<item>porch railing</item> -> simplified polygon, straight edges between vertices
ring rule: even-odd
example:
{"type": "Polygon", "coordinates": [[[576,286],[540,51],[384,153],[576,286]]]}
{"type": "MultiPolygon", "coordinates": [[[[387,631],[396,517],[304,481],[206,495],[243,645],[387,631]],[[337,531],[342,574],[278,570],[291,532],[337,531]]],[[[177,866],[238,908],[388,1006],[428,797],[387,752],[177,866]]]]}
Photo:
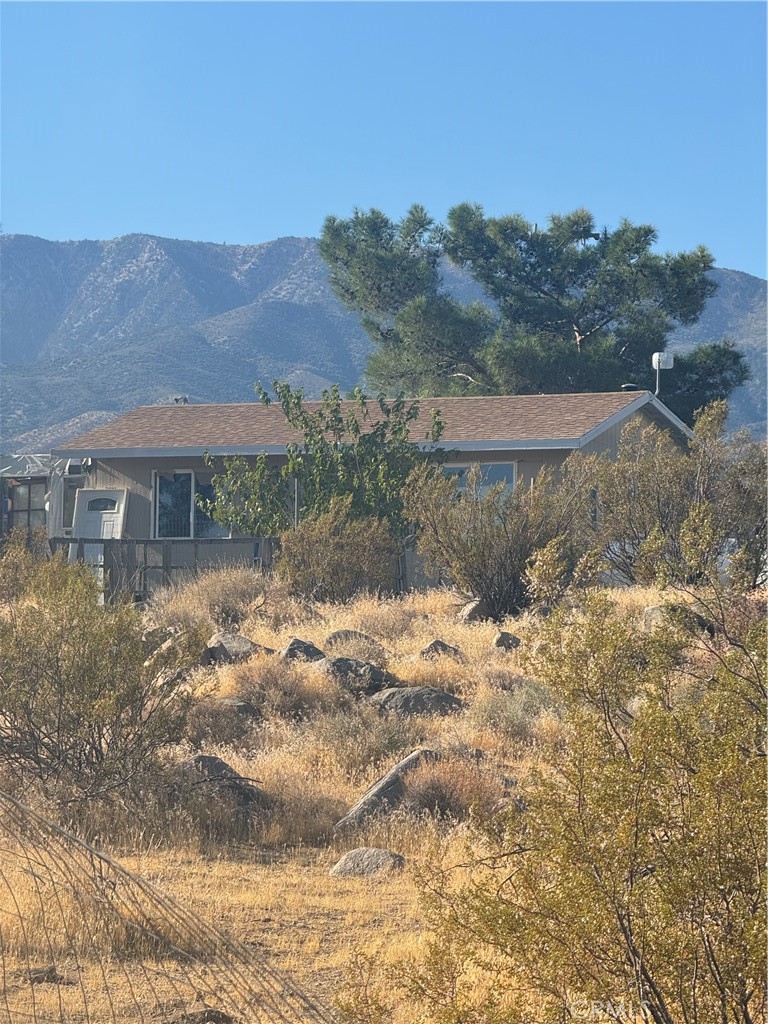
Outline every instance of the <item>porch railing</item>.
{"type": "Polygon", "coordinates": [[[272,567],[274,541],[269,538],[231,538],[152,540],[51,537],[49,543],[52,553],[63,550],[71,562],[82,561],[95,566],[104,582],[106,600],[123,595],[131,595],[140,599],[146,597],[150,591],[194,576],[199,572],[227,565],[244,565],[267,571],[272,567]]]}

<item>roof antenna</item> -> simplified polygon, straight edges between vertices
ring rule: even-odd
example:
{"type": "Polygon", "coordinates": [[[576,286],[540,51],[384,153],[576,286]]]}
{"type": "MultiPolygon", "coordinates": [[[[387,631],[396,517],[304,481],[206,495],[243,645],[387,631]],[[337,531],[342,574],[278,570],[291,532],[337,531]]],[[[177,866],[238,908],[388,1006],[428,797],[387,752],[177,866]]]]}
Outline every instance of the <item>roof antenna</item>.
{"type": "Polygon", "coordinates": [[[189,399],[187,395],[180,395],[173,398],[174,403],[178,405],[189,405],[189,399]]]}

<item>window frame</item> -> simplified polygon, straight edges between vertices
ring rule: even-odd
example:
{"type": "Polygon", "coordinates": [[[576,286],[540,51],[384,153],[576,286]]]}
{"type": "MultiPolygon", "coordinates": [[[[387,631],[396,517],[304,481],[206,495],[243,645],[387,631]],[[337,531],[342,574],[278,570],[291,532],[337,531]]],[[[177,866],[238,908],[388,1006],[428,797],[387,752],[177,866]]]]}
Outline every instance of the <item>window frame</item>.
{"type": "Polygon", "coordinates": [[[38,526],[48,527],[48,482],[46,477],[18,477],[14,483],[6,483],[6,498],[9,502],[7,514],[7,529],[21,528],[29,531],[38,526]],[[16,500],[16,492],[19,487],[27,487],[26,507],[18,507],[16,500]],[[42,487],[43,492],[41,504],[32,504],[33,487],[42,487]],[[42,521],[31,523],[32,515],[42,513],[42,521]]]}
{"type": "Polygon", "coordinates": [[[152,527],[152,539],[175,541],[186,541],[206,539],[215,539],[224,540],[232,538],[231,530],[222,536],[215,538],[207,538],[201,537],[195,532],[196,507],[195,500],[197,491],[198,473],[193,469],[185,467],[179,467],[166,470],[153,469],[151,485],[152,527]],[[160,513],[159,490],[159,480],[164,475],[178,476],[186,473],[191,476],[189,515],[190,533],[186,536],[160,536],[159,531],[159,517],[160,513]]]}
{"type": "MultiPolygon", "coordinates": [[[[518,460],[500,459],[490,460],[486,459],[482,461],[477,460],[462,462],[456,462],[444,463],[440,468],[444,471],[458,470],[466,473],[474,466],[478,466],[482,472],[484,467],[501,466],[510,466],[512,470],[512,480],[504,490],[511,493],[516,489],[519,479],[518,460]]],[[[481,485],[478,490],[479,497],[484,497],[495,484],[481,485]]],[[[459,482],[459,490],[463,491],[467,488],[459,482]]],[[[446,476],[459,475],[446,472],[446,476]]]]}

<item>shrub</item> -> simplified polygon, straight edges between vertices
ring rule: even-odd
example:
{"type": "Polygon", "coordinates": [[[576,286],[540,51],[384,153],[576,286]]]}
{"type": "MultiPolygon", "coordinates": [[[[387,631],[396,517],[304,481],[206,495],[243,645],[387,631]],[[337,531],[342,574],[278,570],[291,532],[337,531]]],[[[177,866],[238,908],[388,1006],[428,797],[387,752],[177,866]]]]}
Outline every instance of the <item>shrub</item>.
{"type": "Polygon", "coordinates": [[[517,686],[510,690],[497,689],[478,695],[472,703],[467,716],[470,724],[475,728],[488,730],[506,740],[529,741],[533,734],[533,729],[539,715],[551,705],[552,701],[547,689],[535,680],[521,679],[517,686]]]}
{"type": "Polygon", "coordinates": [[[369,602],[361,601],[355,606],[355,627],[381,641],[391,643],[400,639],[410,630],[414,622],[425,618],[419,611],[397,598],[378,600],[369,602]]]}
{"type": "Polygon", "coordinates": [[[592,522],[597,544],[619,581],[630,583],[655,581],[659,575],[702,583],[721,571],[725,556],[738,552],[736,562],[743,585],[754,588],[765,582],[768,573],[766,507],[766,446],[754,442],[743,432],[727,440],[723,437],[727,404],[717,401],[697,414],[694,439],[687,450],[678,447],[666,432],[655,427],[630,424],[624,429],[616,461],[600,463],[598,473],[599,513],[592,522]],[[685,533],[697,530],[702,519],[707,521],[708,564],[692,567],[685,549],[685,533]]]}
{"type": "Polygon", "coordinates": [[[226,746],[246,749],[258,745],[258,735],[255,728],[257,721],[256,715],[251,716],[232,704],[212,697],[207,697],[196,702],[190,709],[187,719],[185,737],[194,749],[215,746],[226,746]]]}
{"type": "Polygon", "coordinates": [[[312,763],[318,766],[325,766],[330,774],[338,772],[351,781],[363,777],[368,778],[394,756],[403,756],[419,745],[423,738],[419,723],[411,720],[400,720],[386,716],[371,708],[355,705],[346,714],[324,713],[313,721],[306,740],[312,763]]]}
{"type": "Polygon", "coordinates": [[[227,666],[219,671],[219,678],[223,689],[251,705],[256,716],[265,720],[273,719],[300,720],[312,714],[333,709],[345,709],[352,701],[352,697],[344,691],[339,683],[330,676],[316,672],[310,665],[281,660],[271,657],[257,657],[238,665],[227,666]]]}
{"type": "Polygon", "coordinates": [[[575,564],[584,543],[581,526],[593,504],[592,483],[595,461],[588,458],[568,462],[560,480],[556,482],[551,472],[542,471],[530,486],[518,486],[510,494],[500,484],[483,493],[479,471],[469,471],[465,489],[459,491],[457,479],[436,476],[416,469],[410,478],[405,497],[407,511],[418,524],[418,546],[429,572],[448,576],[458,588],[484,601],[492,617],[498,620],[527,606],[531,599],[525,575],[530,560],[536,551],[558,538],[562,538],[561,557],[567,550],[569,563],[575,564]]]}
{"type": "Polygon", "coordinates": [[[295,592],[307,599],[343,603],[363,591],[391,590],[396,582],[396,549],[386,521],[371,518],[355,519],[351,517],[349,501],[334,499],[328,512],[309,517],[295,530],[281,534],[281,550],[276,566],[277,574],[286,580],[295,592]]]}
{"type": "Polygon", "coordinates": [[[91,568],[84,565],[68,565],[59,557],[40,562],[22,548],[9,548],[0,562],[0,589],[5,580],[15,579],[16,587],[3,591],[0,626],[0,763],[17,777],[48,785],[53,782],[90,796],[125,787],[156,764],[162,748],[181,735],[188,700],[179,693],[176,670],[181,667],[179,657],[172,650],[155,657],[146,666],[140,618],[132,606],[99,604],[100,588],[91,568]]]}
{"type": "Polygon", "coordinates": [[[732,640],[692,639],[671,629],[639,635],[632,620],[593,595],[578,618],[556,613],[542,625],[542,641],[534,658],[540,679],[558,694],[563,723],[520,788],[527,807],[508,810],[503,830],[485,829],[464,872],[434,872],[428,882],[427,913],[432,932],[421,967],[403,967],[420,1019],[450,1024],[530,1021],[532,1005],[539,1021],[594,1016],[625,1021],[647,1019],[662,1024],[724,1020],[745,1024],[762,1019],[766,975],[763,908],[766,786],[764,756],[766,627],[739,612],[727,631],[732,640]],[[478,965],[488,973],[495,1002],[476,1001],[478,965]]]}
{"type": "Polygon", "coordinates": [[[177,628],[196,628],[200,627],[237,628],[247,616],[257,613],[266,604],[268,583],[263,574],[247,566],[227,566],[207,571],[189,580],[154,591],[149,602],[148,613],[150,618],[159,624],[177,628]]]}
{"type": "Polygon", "coordinates": [[[490,815],[504,795],[504,789],[501,779],[490,771],[468,761],[444,760],[422,764],[406,777],[404,782],[408,806],[417,812],[425,812],[437,818],[461,821],[471,816],[482,818],[490,815]]]}

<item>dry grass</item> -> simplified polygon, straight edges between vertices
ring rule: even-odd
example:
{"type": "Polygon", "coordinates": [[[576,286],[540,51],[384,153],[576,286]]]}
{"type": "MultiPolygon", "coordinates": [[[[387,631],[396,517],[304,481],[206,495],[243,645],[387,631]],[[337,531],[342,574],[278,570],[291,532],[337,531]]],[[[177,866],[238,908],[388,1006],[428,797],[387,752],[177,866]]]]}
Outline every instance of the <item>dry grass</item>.
{"type": "MultiPolygon", "coordinates": [[[[262,654],[240,664],[200,670],[189,684],[196,696],[186,740],[169,758],[178,761],[195,749],[217,755],[266,793],[270,809],[243,816],[229,800],[200,793],[187,803],[163,809],[160,805],[130,829],[110,827],[107,808],[100,829],[134,871],[250,948],[263,953],[302,984],[329,997],[337,993],[356,950],[375,956],[381,965],[402,955],[420,956],[421,928],[414,871],[430,857],[460,863],[472,819],[490,816],[509,793],[509,778],[524,778],[536,760],[539,741],[557,739],[561,725],[548,693],[524,673],[525,652],[536,641],[537,617],[530,613],[500,625],[521,638],[521,651],[502,652],[491,646],[499,624],[458,622],[462,596],[443,589],[386,599],[364,596],[347,605],[309,607],[292,597],[284,585],[242,569],[230,568],[155,595],[147,613],[148,625],[201,631],[232,627],[261,645],[280,650],[296,635],[322,648],[329,633],[347,628],[368,634],[374,642],[348,641],[328,653],[367,660],[387,668],[400,685],[428,685],[447,690],[468,702],[464,712],[444,718],[397,719],[381,715],[311,664],[288,663],[262,654]],[[333,826],[372,783],[410,751],[422,745],[440,751],[444,760],[420,767],[407,781],[408,808],[371,821],[352,835],[336,836],[333,826]],[[371,880],[328,877],[328,870],[344,850],[366,845],[385,847],[406,855],[405,873],[371,880]],[[437,637],[461,648],[462,658],[421,659],[419,652],[437,637]]],[[[113,984],[116,1002],[141,980],[139,969],[131,979],[130,950],[118,931],[98,942],[122,967],[82,964],[77,983],[94,989],[113,984]]],[[[55,1020],[70,990],[18,985],[12,999],[37,999],[37,1020],[55,1020]]],[[[654,590],[610,592],[622,609],[640,619],[643,608],[664,599],[654,590]]],[[[42,931],[31,919],[31,936],[2,937],[8,977],[23,964],[22,945],[42,931]]],[[[408,1006],[402,1002],[395,1011],[395,1024],[408,1023],[408,1006]]],[[[172,987],[158,983],[158,993],[172,1002],[172,987]]],[[[46,949],[35,945],[35,955],[45,961],[46,949]]]]}
{"type": "Polygon", "coordinates": [[[218,629],[237,627],[248,617],[264,605],[266,598],[267,582],[262,574],[245,566],[226,566],[197,576],[193,580],[184,582],[155,591],[147,609],[148,626],[161,625],[184,629],[207,625],[218,629]]]}
{"type": "Polygon", "coordinates": [[[291,974],[299,984],[331,1000],[343,981],[345,970],[355,950],[370,948],[372,939],[386,946],[395,946],[404,938],[418,939],[420,924],[412,861],[403,874],[372,879],[334,878],[327,874],[343,850],[330,848],[319,852],[299,850],[262,864],[252,858],[205,860],[191,853],[174,862],[166,858],[138,857],[130,866],[189,908],[214,920],[232,936],[266,954],[275,965],[291,974]]]}

